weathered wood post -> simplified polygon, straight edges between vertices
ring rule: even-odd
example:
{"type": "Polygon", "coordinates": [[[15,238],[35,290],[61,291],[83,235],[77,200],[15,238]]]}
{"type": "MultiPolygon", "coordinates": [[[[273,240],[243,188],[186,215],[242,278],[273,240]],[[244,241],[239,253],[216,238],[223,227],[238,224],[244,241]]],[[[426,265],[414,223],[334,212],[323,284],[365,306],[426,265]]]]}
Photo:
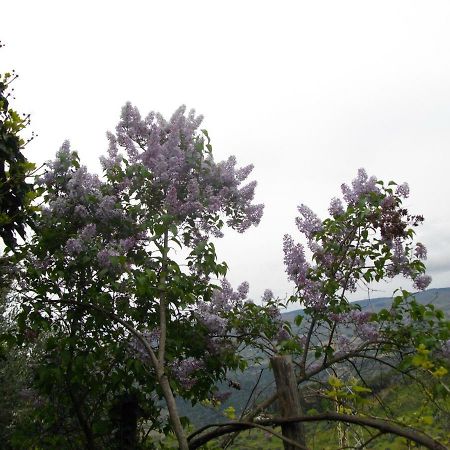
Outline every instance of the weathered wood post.
{"type": "MultiPolygon", "coordinates": [[[[300,396],[293,367],[292,358],[288,355],[271,357],[271,361],[277,389],[280,412],[281,417],[284,418],[299,416],[303,414],[300,401],[300,396]]],[[[305,428],[303,423],[291,423],[282,425],[282,435],[295,441],[306,448],[306,443],[305,428]]],[[[299,448],[284,442],[284,450],[297,450],[299,448]]]]}

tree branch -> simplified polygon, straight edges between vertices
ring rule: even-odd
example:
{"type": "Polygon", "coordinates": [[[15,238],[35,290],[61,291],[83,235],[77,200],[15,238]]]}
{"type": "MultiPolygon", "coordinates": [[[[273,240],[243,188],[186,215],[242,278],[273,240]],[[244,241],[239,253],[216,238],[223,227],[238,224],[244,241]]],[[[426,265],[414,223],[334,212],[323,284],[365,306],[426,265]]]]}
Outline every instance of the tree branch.
{"type": "Polygon", "coordinates": [[[304,416],[300,416],[289,418],[277,418],[260,420],[256,422],[228,422],[220,424],[210,425],[205,426],[194,432],[188,437],[189,445],[189,450],[194,450],[205,444],[211,440],[227,434],[252,428],[258,428],[261,426],[276,426],[288,423],[303,422],[318,422],[323,421],[342,422],[371,427],[381,432],[403,437],[427,448],[431,450],[447,450],[447,447],[425,434],[421,432],[383,420],[370,417],[351,415],[334,412],[327,412],[321,414],[304,416]],[[204,431],[212,427],[216,427],[213,431],[200,435],[204,431]]]}

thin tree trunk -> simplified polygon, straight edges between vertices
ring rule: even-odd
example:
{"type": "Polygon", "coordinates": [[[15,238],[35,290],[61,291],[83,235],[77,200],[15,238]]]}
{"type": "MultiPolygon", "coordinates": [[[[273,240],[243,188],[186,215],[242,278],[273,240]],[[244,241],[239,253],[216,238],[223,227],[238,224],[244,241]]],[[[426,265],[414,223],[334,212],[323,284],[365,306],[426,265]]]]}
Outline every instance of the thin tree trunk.
{"type": "Polygon", "coordinates": [[[170,420],[172,424],[173,430],[177,438],[179,445],[179,450],[189,450],[189,447],[186,434],[184,429],[181,423],[174,396],[169,383],[167,377],[164,373],[162,376],[158,377],[161,389],[162,389],[167,406],[168,407],[170,420]]]}
{"type": "Polygon", "coordinates": [[[185,431],[181,423],[174,396],[169,381],[165,372],[165,359],[167,332],[167,324],[168,316],[167,311],[166,288],[167,265],[168,253],[168,231],[165,231],[164,238],[162,256],[162,265],[160,279],[159,283],[161,292],[160,293],[160,334],[158,354],[155,368],[158,375],[158,380],[168,407],[170,420],[172,424],[173,429],[178,441],[180,450],[188,450],[189,447],[185,431]]]}

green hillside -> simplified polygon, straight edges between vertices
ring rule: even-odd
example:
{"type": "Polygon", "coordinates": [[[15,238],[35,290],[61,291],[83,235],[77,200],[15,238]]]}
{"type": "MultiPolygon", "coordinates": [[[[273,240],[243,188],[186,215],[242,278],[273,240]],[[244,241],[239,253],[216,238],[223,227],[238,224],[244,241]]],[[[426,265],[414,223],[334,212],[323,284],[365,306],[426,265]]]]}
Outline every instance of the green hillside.
{"type": "MultiPolygon", "coordinates": [[[[392,413],[400,423],[413,426],[439,440],[446,445],[450,447],[450,398],[432,405],[419,389],[409,384],[401,384],[386,388],[379,392],[378,396],[385,404],[389,404],[392,413]]],[[[404,439],[389,435],[383,435],[373,441],[366,446],[361,447],[361,444],[371,438],[369,432],[358,426],[349,426],[343,425],[340,430],[344,435],[347,448],[354,449],[361,448],[375,450],[403,450],[420,447],[414,447],[404,439]]],[[[306,424],[308,448],[312,450],[336,450],[339,446],[338,442],[339,430],[335,423],[306,424]]],[[[258,430],[242,432],[235,440],[231,448],[242,450],[263,450],[267,449],[282,450],[283,446],[279,439],[265,432],[258,430]]],[[[376,400],[372,398],[367,402],[366,409],[372,416],[379,416],[383,414],[383,406],[376,400]]]]}
{"type": "MultiPolygon", "coordinates": [[[[384,409],[389,405],[390,413],[398,422],[424,432],[450,447],[450,398],[434,401],[430,401],[420,388],[409,383],[400,382],[391,385],[377,392],[376,396],[370,396],[364,408],[365,412],[373,416],[381,416],[385,413],[384,409]]],[[[317,424],[306,424],[308,448],[312,450],[335,450],[339,448],[338,439],[340,434],[344,436],[346,448],[353,449],[388,450],[407,450],[413,448],[422,448],[413,445],[405,439],[386,434],[361,447],[375,433],[353,425],[343,425],[339,431],[337,424],[324,422],[317,424]]],[[[267,432],[259,430],[248,430],[240,433],[229,448],[239,450],[283,450],[283,445],[279,439],[267,432]]],[[[211,442],[207,448],[218,449],[217,443],[211,442]]],[[[222,415],[221,421],[229,420],[222,415]]],[[[280,428],[275,431],[281,432],[280,428]]],[[[173,439],[169,438],[169,442],[173,439]]]]}

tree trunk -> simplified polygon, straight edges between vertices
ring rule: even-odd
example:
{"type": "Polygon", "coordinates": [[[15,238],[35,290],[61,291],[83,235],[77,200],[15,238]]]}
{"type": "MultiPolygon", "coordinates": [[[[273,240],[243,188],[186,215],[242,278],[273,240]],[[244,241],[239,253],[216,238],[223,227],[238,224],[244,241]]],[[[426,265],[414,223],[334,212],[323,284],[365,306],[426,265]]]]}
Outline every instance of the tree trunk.
{"type": "MultiPolygon", "coordinates": [[[[303,415],[300,400],[300,396],[294,371],[291,357],[287,355],[272,357],[271,362],[275,378],[278,396],[278,402],[280,410],[280,414],[282,418],[289,418],[303,415]]],[[[306,448],[306,440],[304,424],[300,423],[290,423],[282,425],[282,435],[297,442],[301,445],[306,448]]],[[[299,449],[283,441],[284,450],[297,450],[299,449]]]]}

